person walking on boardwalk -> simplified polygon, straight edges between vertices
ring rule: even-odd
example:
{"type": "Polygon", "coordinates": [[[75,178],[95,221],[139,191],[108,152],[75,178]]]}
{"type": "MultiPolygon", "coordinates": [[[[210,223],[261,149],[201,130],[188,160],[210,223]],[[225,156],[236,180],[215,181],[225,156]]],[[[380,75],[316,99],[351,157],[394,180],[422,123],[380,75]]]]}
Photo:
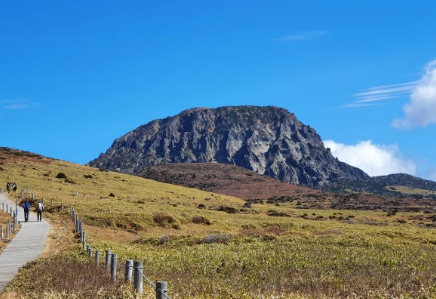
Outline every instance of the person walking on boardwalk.
{"type": "Polygon", "coordinates": [[[36,206],[37,217],[37,221],[41,221],[42,219],[42,213],[44,210],[44,206],[42,202],[38,202],[36,206]]]}
{"type": "Polygon", "coordinates": [[[29,213],[31,205],[31,203],[27,200],[29,199],[26,199],[22,206],[24,211],[25,222],[28,222],[29,218],[29,213]]]}

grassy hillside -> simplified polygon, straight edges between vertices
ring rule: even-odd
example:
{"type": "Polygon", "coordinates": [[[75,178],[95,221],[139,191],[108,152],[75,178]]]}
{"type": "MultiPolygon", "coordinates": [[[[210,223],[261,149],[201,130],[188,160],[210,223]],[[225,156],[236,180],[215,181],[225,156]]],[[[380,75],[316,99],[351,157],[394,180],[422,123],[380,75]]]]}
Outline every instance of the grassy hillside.
{"type": "MultiPolygon", "coordinates": [[[[105,171],[8,149],[0,149],[0,180],[17,182],[19,188],[31,188],[37,199],[43,198],[47,206],[46,218],[52,225],[53,230],[50,235],[45,257],[25,267],[0,297],[5,298],[135,298],[131,286],[108,284],[109,277],[90,263],[73,233],[73,228],[68,209],[60,210],[61,203],[66,207],[73,206],[83,221],[88,241],[95,251],[109,249],[117,253],[120,264],[125,259],[143,260],[146,277],[153,280],[168,280],[171,298],[403,298],[435,298],[436,252],[435,216],[430,201],[387,199],[369,197],[335,196],[331,194],[309,193],[253,202],[252,208],[244,208],[244,200],[230,196],[162,183],[137,177],[105,171]],[[96,276],[103,278],[95,281],[96,276]]],[[[151,289],[145,288],[143,298],[155,298],[151,289]]]]}

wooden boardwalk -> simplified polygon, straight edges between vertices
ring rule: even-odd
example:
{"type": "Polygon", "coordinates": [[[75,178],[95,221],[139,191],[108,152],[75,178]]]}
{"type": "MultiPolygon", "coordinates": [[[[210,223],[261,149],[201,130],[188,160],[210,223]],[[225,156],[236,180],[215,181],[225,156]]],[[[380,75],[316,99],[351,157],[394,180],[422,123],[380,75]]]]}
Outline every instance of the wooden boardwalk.
{"type": "MultiPolygon", "coordinates": [[[[50,225],[43,218],[41,222],[37,222],[36,213],[30,211],[28,223],[24,222],[24,215],[22,207],[18,207],[18,219],[22,226],[15,238],[10,242],[4,251],[0,255],[0,294],[12,278],[17,274],[19,269],[28,262],[38,258],[43,252],[50,229],[50,225]]],[[[0,205],[4,202],[15,209],[15,202],[8,200],[5,193],[0,193],[0,205]]],[[[32,207],[31,211],[35,210],[32,207]]]]}

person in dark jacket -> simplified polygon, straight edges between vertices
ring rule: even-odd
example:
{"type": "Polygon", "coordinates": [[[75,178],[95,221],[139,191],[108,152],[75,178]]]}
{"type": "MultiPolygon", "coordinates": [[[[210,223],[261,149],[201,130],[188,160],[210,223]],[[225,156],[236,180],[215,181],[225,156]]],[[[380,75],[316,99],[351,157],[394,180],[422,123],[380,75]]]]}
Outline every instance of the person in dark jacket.
{"type": "Polygon", "coordinates": [[[23,204],[22,206],[24,211],[24,214],[25,222],[28,222],[29,218],[29,213],[31,205],[31,204],[26,198],[26,200],[23,204]]]}

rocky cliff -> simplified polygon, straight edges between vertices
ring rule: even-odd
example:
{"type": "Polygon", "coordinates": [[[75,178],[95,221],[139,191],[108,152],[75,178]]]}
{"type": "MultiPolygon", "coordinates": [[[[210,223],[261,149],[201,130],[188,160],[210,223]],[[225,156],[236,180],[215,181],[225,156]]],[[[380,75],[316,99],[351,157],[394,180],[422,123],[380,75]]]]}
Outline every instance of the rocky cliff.
{"type": "Polygon", "coordinates": [[[319,136],[315,130],[303,124],[291,113],[284,109],[271,106],[264,107],[252,106],[229,106],[212,109],[206,108],[197,108],[186,110],[175,116],[152,121],[115,140],[111,147],[97,158],[88,164],[92,166],[136,175],[147,166],[168,163],[219,163],[232,164],[287,182],[310,187],[320,187],[331,181],[341,178],[360,179],[369,177],[363,171],[342,162],[333,157],[329,149],[325,148],[319,136]]]}

